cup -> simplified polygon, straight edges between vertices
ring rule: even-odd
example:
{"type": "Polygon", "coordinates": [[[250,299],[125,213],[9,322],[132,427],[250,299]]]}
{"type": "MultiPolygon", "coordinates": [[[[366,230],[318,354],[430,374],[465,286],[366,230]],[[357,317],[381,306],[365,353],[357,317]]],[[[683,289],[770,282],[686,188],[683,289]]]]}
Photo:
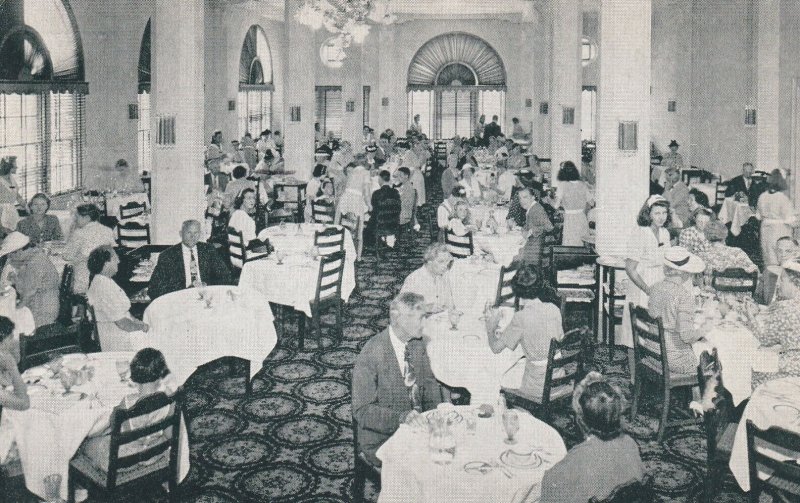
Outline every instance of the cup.
{"type": "Polygon", "coordinates": [[[463,313],[455,309],[448,310],[448,318],[450,322],[451,326],[451,331],[458,331],[458,324],[463,313]]]}
{"type": "Polygon", "coordinates": [[[519,429],[519,419],[516,411],[508,409],[503,410],[502,418],[503,426],[507,436],[504,440],[505,443],[511,445],[517,442],[514,437],[519,429]]]}

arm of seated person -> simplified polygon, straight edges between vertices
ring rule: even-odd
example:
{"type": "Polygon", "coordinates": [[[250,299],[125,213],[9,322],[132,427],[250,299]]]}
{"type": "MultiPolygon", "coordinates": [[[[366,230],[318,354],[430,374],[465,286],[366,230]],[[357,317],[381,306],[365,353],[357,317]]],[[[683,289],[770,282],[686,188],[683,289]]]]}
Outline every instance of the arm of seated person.
{"type": "Polygon", "coordinates": [[[27,386],[23,380],[18,370],[15,358],[8,352],[2,351],[0,354],[0,371],[11,380],[12,391],[8,391],[4,389],[0,389],[0,406],[15,410],[27,410],[30,406],[30,401],[27,392],[27,386]]]}
{"type": "Polygon", "coordinates": [[[515,350],[524,334],[524,326],[519,316],[515,314],[510,324],[502,331],[498,329],[499,324],[502,317],[499,310],[494,309],[486,317],[486,323],[488,339],[490,347],[495,355],[501,352],[505,349],[515,350]]]}
{"type": "Polygon", "coordinates": [[[149,332],[149,325],[139,320],[128,317],[124,317],[114,322],[117,327],[124,331],[129,332],[135,332],[139,331],[144,332],[149,332]]]}

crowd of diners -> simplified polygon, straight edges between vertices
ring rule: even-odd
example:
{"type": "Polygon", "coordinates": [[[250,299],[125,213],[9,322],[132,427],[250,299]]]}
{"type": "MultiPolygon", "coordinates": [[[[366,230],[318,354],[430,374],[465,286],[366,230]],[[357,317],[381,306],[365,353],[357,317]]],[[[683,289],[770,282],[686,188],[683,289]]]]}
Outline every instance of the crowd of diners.
{"type": "MultiPolygon", "coordinates": [[[[335,208],[334,224],[346,217],[371,222],[376,211],[392,215],[396,228],[420,229],[414,209],[432,203],[425,190],[426,174],[438,175],[445,200],[434,210],[437,227],[462,235],[478,229],[469,212],[472,205],[508,202],[508,221],[489,224],[521,228],[525,240],[514,261],[520,266],[512,286],[521,306],[505,329],[499,329],[500,311],[488,308],[484,314],[489,347],[495,353],[521,347],[525,355],[521,389],[528,394],[541,394],[544,384],[543,365],[551,340],[565,337],[559,297],[542,266],[545,237],[560,229],[562,244],[584,246],[594,195],[575,163],[566,160],[557,170],[558,189],[548,189],[548,173],[543,173],[535,156],[524,156],[518,131],[506,139],[495,121],[477,124],[472,138],[450,138],[442,165],[437,167],[432,142],[422,133],[416,120],[401,140],[389,129],[377,135],[365,125],[361,146],[317,133],[315,164],[307,188],[304,217],[310,221],[309,207],[315,202],[332,203],[335,208]],[[488,163],[493,173],[485,182],[474,175],[488,163]]],[[[672,372],[692,374],[699,363],[690,346],[711,328],[693,326],[694,294],[691,285],[713,271],[734,268],[756,271],[756,263],[740,249],[726,245],[729,230],[718,220],[705,195],[681,183],[676,147],[667,159],[662,194],[651,194],[642,206],[629,239],[625,267],[629,280],[626,302],[642,305],[663,322],[672,372]]],[[[451,267],[454,259],[443,242],[433,242],[424,253],[424,264],[409,275],[389,308],[389,327],[371,338],[358,356],[352,374],[352,412],[358,424],[358,443],[369,461],[380,466],[374,451],[404,423],[413,423],[447,396],[433,376],[421,337],[424,318],[455,306],[451,267]]],[[[51,199],[38,193],[25,203],[16,192],[14,159],[0,160],[0,224],[6,234],[0,246],[3,286],[14,285],[19,297],[17,315],[0,318],[0,373],[8,387],[0,391],[0,406],[24,410],[29,404],[25,386],[18,373],[14,336],[54,322],[58,314],[59,275],[39,244],[64,238],[57,219],[47,214],[51,199]],[[14,221],[6,212],[22,204],[30,214],[14,221]]],[[[645,471],[635,442],[622,432],[623,394],[602,376],[592,372],[574,389],[573,408],[585,439],[544,475],[541,502],[580,501],[607,496],[616,486],[644,478],[645,471]]],[[[747,323],[762,345],[782,344],[778,373],[754,376],[754,383],[783,376],[800,377],[800,271],[800,245],[791,237],[792,211],[782,173],[774,169],[764,183],[752,180],[752,165],[745,163],[742,175],[729,183],[730,196],[753,201],[761,221],[761,254],[764,265],[785,265],[767,309],[747,304],[747,323]]],[[[279,206],[271,179],[284,173],[281,135],[266,130],[255,142],[249,134],[231,143],[232,151],[224,152],[221,133],[215,133],[206,153],[210,221],[240,230],[246,242],[252,242],[279,206]]],[[[146,333],[150,327],[130,314],[130,300],[114,279],[119,262],[111,229],[99,223],[98,207],[87,203],[76,208],[75,224],[62,255],[75,269],[75,291],[86,295],[94,309],[103,350],[126,350],[131,333],[146,333]]],[[[191,219],[182,224],[179,243],[160,254],[149,287],[150,299],[203,284],[233,284],[230,270],[214,246],[202,241],[202,223],[191,219]]],[[[122,402],[128,407],[141,397],[166,389],[169,372],[162,354],[150,348],[140,351],[131,363],[131,377],[138,389],[122,402]]],[[[631,346],[630,317],[625,313],[620,344],[631,346]]],[[[99,459],[108,452],[107,436],[95,439],[99,459]]]]}

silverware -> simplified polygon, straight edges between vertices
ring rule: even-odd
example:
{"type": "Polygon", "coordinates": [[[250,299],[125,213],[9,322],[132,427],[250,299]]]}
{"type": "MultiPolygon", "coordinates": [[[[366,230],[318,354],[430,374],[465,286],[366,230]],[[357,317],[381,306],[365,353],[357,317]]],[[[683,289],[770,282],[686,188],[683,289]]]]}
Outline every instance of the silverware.
{"type": "Polygon", "coordinates": [[[511,479],[514,475],[498,460],[492,460],[489,464],[494,467],[500,469],[500,470],[507,478],[511,479]]]}

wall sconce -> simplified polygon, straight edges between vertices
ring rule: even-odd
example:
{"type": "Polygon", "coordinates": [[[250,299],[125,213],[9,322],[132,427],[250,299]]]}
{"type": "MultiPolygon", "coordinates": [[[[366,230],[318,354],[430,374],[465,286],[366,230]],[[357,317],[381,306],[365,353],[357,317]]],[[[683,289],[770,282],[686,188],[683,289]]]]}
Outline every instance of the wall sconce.
{"type": "Polygon", "coordinates": [[[158,123],[156,141],[158,145],[176,145],[176,116],[163,116],[158,118],[158,123]]]}
{"type": "Polygon", "coordinates": [[[228,111],[235,111],[236,109],[236,100],[228,100],[228,111]]]}
{"type": "Polygon", "coordinates": [[[528,98],[525,101],[525,107],[528,108],[532,108],[532,99],[528,98]]]}
{"type": "Polygon", "coordinates": [[[138,104],[129,104],[128,107],[128,112],[129,120],[138,120],[139,118],[139,108],[138,104]]]}
{"type": "Polygon", "coordinates": [[[575,121],[575,108],[571,107],[564,107],[562,111],[562,125],[573,125],[575,121]]]}
{"type": "Polygon", "coordinates": [[[676,112],[677,108],[677,103],[675,100],[672,100],[668,101],[667,111],[670,112],[676,112]]]}
{"type": "Polygon", "coordinates": [[[353,113],[351,112],[355,112],[355,102],[352,100],[348,100],[346,103],[346,112],[353,113]]]}
{"type": "Polygon", "coordinates": [[[549,111],[549,103],[547,102],[540,102],[539,111],[540,115],[548,115],[549,111]]]}
{"type": "Polygon", "coordinates": [[[636,151],[638,148],[638,122],[634,121],[626,121],[622,122],[619,122],[618,133],[618,146],[619,150],[628,151],[636,151]]]}
{"type": "Polygon", "coordinates": [[[290,121],[293,122],[300,122],[301,120],[301,107],[299,106],[291,106],[290,109],[290,121]]]}
{"type": "Polygon", "coordinates": [[[385,106],[389,106],[389,98],[387,97],[383,97],[381,101],[382,106],[387,107],[385,106]]]}
{"type": "Polygon", "coordinates": [[[745,125],[749,125],[753,126],[757,124],[756,115],[756,109],[754,108],[746,108],[745,111],[745,125]]]}

